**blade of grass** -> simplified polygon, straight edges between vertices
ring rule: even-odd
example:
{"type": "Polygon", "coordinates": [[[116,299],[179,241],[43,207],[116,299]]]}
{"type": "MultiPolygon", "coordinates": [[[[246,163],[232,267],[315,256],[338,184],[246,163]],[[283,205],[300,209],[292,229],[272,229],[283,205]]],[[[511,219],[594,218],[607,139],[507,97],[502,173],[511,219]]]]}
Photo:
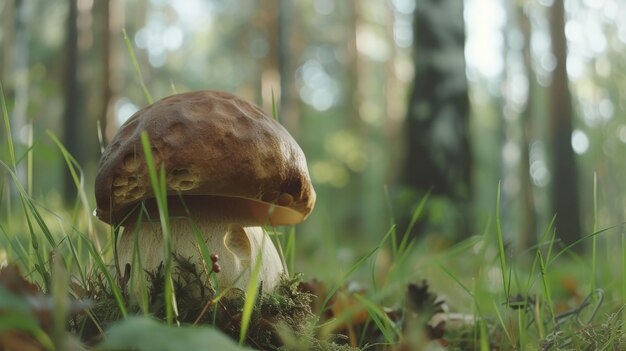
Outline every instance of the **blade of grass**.
{"type": "MultiPolygon", "coordinates": [[[[622,263],[621,267],[626,267],[626,228],[622,227],[621,232],[621,255],[622,263]]],[[[622,269],[622,301],[626,301],[626,269],[622,269]]],[[[621,312],[622,314],[622,320],[626,320],[626,308],[622,308],[621,312]]]]}
{"type": "Polygon", "coordinates": [[[388,186],[385,184],[384,189],[385,198],[390,219],[390,226],[393,230],[391,233],[391,245],[392,257],[396,257],[398,247],[397,238],[397,233],[396,228],[395,217],[391,200],[389,193],[388,186]]]}
{"type": "MultiPolygon", "coordinates": [[[[551,316],[551,320],[553,321],[555,328],[557,324],[556,318],[556,314],[554,310],[554,306],[552,301],[552,297],[550,289],[550,284],[547,275],[546,267],[541,251],[538,251],[537,254],[539,257],[540,271],[542,279],[544,290],[545,297],[546,299],[551,316]]],[[[539,319],[537,323],[541,323],[539,319]]]]}
{"type": "Polygon", "coordinates": [[[296,242],[295,227],[291,226],[287,234],[285,235],[286,241],[284,245],[285,249],[284,250],[285,259],[289,272],[295,272],[295,259],[296,253],[295,255],[296,242]]]}
{"type": "Polygon", "coordinates": [[[506,261],[506,252],[504,247],[504,243],[502,231],[501,218],[500,214],[501,186],[501,182],[499,182],[497,190],[496,209],[496,229],[497,233],[498,247],[502,277],[502,279],[504,290],[505,300],[508,308],[509,298],[509,280],[507,277],[507,273],[508,271],[506,261]]]}
{"type": "MultiPolygon", "coordinates": [[[[475,279],[471,281],[472,285],[471,296],[473,300],[472,307],[472,314],[474,322],[473,327],[473,347],[475,350],[479,347],[481,339],[480,324],[475,321],[479,321],[477,317],[479,307],[477,303],[477,299],[474,297],[477,296],[476,290],[477,292],[478,286],[477,282],[475,279]]],[[[455,276],[452,278],[458,281],[455,276]]]]}
{"type": "Polygon", "coordinates": [[[82,286],[88,286],[87,283],[87,279],[85,275],[85,272],[83,268],[82,263],[78,256],[78,254],[72,240],[67,236],[66,235],[68,246],[70,247],[70,251],[76,263],[78,272],[79,272],[80,278],[80,279],[82,286]]]}
{"type": "Polygon", "coordinates": [[[526,327],[528,315],[524,310],[518,308],[517,313],[517,330],[518,334],[517,337],[518,343],[517,345],[519,350],[525,349],[526,342],[527,338],[526,327]]]}
{"type": "Polygon", "coordinates": [[[148,289],[146,285],[145,275],[142,262],[139,241],[140,229],[144,220],[148,213],[143,205],[137,220],[138,224],[133,232],[125,234],[133,235],[133,250],[131,268],[131,280],[130,282],[131,290],[134,291],[134,285],[139,284],[139,303],[143,314],[147,316],[150,313],[149,308],[149,298],[148,289]]]}
{"type": "MultiPolygon", "coordinates": [[[[150,143],[149,137],[146,131],[143,131],[140,136],[141,140],[149,177],[151,185],[159,211],[159,216],[164,234],[169,234],[169,218],[167,206],[167,188],[162,186],[162,182],[164,179],[163,174],[159,174],[157,171],[150,143]]],[[[171,250],[171,239],[169,235],[166,235],[166,242],[169,246],[166,249],[171,250]]],[[[163,167],[161,167],[161,171],[163,171],[163,167]]]]}
{"type": "MultiPolygon", "coordinates": [[[[373,254],[379,250],[379,247],[376,247],[369,252],[358,260],[342,277],[341,282],[345,282],[349,276],[357,270],[368,258],[372,257],[373,254]]],[[[341,284],[335,284],[332,288],[328,290],[328,293],[322,304],[320,309],[320,313],[323,313],[328,303],[332,297],[337,291],[341,286],[341,284]]]]}
{"type": "Polygon", "coordinates": [[[169,221],[169,215],[167,205],[167,189],[165,171],[162,164],[159,172],[157,172],[155,161],[147,132],[143,131],[140,136],[151,185],[158,208],[160,222],[165,245],[164,251],[165,281],[165,289],[164,296],[165,300],[166,318],[168,324],[171,324],[177,316],[177,307],[172,278],[172,244],[169,221]]]}
{"type": "Polygon", "coordinates": [[[28,196],[32,196],[33,190],[33,152],[31,152],[33,143],[33,129],[32,118],[28,117],[28,121],[26,126],[27,134],[27,138],[26,145],[28,150],[26,153],[27,157],[26,178],[26,188],[28,196]]]}
{"type": "MultiPolygon", "coordinates": [[[[550,259],[551,256],[554,249],[554,246],[557,240],[556,235],[556,230],[557,229],[553,228],[555,222],[554,221],[550,224],[551,234],[549,241],[548,249],[546,255],[546,259],[550,259]]],[[[553,216],[554,220],[556,219],[556,216],[553,216]]]]}
{"type": "MultiPolygon", "coordinates": [[[[70,172],[77,191],[77,196],[80,200],[80,204],[82,204],[83,212],[83,218],[87,220],[88,232],[91,239],[99,250],[101,249],[102,245],[93,228],[92,215],[88,197],[85,191],[84,180],[84,173],[79,163],[69,152],[58,138],[55,133],[49,130],[46,130],[46,134],[55,144],[61,153],[66,163],[67,168],[70,172]]],[[[75,217],[71,223],[75,223],[76,219],[75,217]]],[[[76,217],[76,212],[74,214],[76,217]]]]}
{"type": "MultiPolygon", "coordinates": [[[[202,237],[202,233],[200,229],[197,225],[192,219],[191,213],[184,200],[183,196],[179,193],[179,198],[180,202],[183,206],[186,216],[185,218],[187,219],[191,227],[197,244],[201,254],[205,270],[208,274],[210,279],[213,272],[212,265],[213,267],[213,263],[211,259],[210,249],[202,237]]],[[[220,289],[216,278],[213,282],[214,283],[213,287],[214,287],[216,291],[220,289]]]]}
{"type": "Polygon", "coordinates": [[[511,345],[515,345],[515,343],[503,318],[500,312],[499,306],[498,305],[495,300],[492,301],[494,309],[502,330],[503,330],[507,339],[511,345]]]}
{"type": "MultiPolygon", "coordinates": [[[[33,217],[46,238],[51,247],[54,248],[58,245],[51,232],[30,195],[17,180],[17,176],[15,174],[13,178],[16,183],[16,187],[22,199],[26,201],[26,206],[30,211],[33,217]]],[[[59,148],[66,159],[68,166],[77,185],[77,189],[82,195],[82,202],[86,209],[86,217],[90,219],[89,207],[87,199],[82,183],[77,181],[78,177],[74,169],[76,166],[80,172],[80,179],[82,179],[82,172],[76,160],[70,155],[56,136],[51,131],[47,130],[46,133],[59,148]]],[[[37,138],[36,144],[30,144],[26,154],[30,155],[35,146],[40,143],[41,138],[37,138]]],[[[91,229],[91,220],[87,221],[91,229]]],[[[24,158],[21,156],[18,163],[24,158]]]]}
{"type": "Polygon", "coordinates": [[[47,271],[46,273],[44,269],[45,265],[42,255],[39,249],[38,239],[37,239],[29,214],[28,216],[27,193],[23,188],[17,176],[17,164],[15,154],[15,150],[12,135],[11,125],[6,102],[3,88],[0,81],[0,104],[2,108],[2,112],[6,131],[7,144],[9,152],[10,167],[0,160],[0,164],[6,168],[12,178],[15,185],[18,191],[23,210],[25,214],[30,234],[31,245],[36,254],[37,262],[38,262],[35,266],[42,277],[48,292],[50,288],[47,271]]]}
{"type": "MultiPolygon", "coordinates": [[[[590,291],[592,292],[596,290],[597,284],[597,237],[593,235],[592,240],[592,248],[591,271],[591,278],[590,291]]],[[[598,216],[597,181],[597,174],[598,173],[594,172],[593,183],[593,232],[598,232],[598,216]]]]}
{"type": "MultiPolygon", "coordinates": [[[[0,165],[4,167],[11,176],[18,193],[29,232],[30,245],[32,248],[36,258],[37,263],[34,265],[37,271],[41,276],[47,292],[50,291],[49,273],[45,269],[46,264],[42,252],[43,248],[40,246],[39,241],[32,222],[31,215],[38,215],[38,213],[32,202],[28,197],[23,187],[19,181],[15,172],[12,171],[4,162],[0,161],[0,165]]],[[[39,217],[35,217],[35,221],[38,221],[46,237],[53,248],[56,248],[56,244],[43,220],[39,217]]]]}
{"type": "Polygon", "coordinates": [[[285,257],[281,238],[283,235],[282,233],[277,231],[276,227],[270,226],[264,226],[264,231],[268,234],[270,238],[272,243],[276,249],[285,275],[289,277],[289,271],[285,257]]]}
{"type": "Polygon", "coordinates": [[[421,216],[432,191],[428,191],[420,201],[413,212],[409,224],[406,229],[401,242],[398,249],[398,254],[402,255],[403,250],[406,249],[407,242],[414,227],[417,221],[421,216]]]}
{"type": "Polygon", "coordinates": [[[149,104],[153,104],[153,98],[148,90],[143,77],[140,67],[130,40],[128,36],[125,28],[121,31],[123,31],[123,37],[128,51],[131,57],[131,60],[136,73],[139,79],[139,82],[148,103],[149,104]]]}
{"type": "Polygon", "coordinates": [[[381,240],[378,245],[365,255],[358,260],[342,277],[339,283],[334,285],[331,289],[329,289],[328,293],[320,308],[320,314],[324,311],[329,301],[336,292],[340,287],[342,283],[346,281],[348,277],[354,273],[358,268],[362,266],[365,261],[374,255],[385,243],[396,231],[395,225],[392,225],[391,227],[385,235],[381,240]]]}
{"type": "MultiPolygon", "coordinates": [[[[79,164],[73,156],[69,152],[58,138],[55,133],[49,130],[46,130],[46,133],[49,137],[55,144],[60,151],[66,163],[67,168],[69,171],[75,186],[78,190],[83,189],[83,181],[82,170],[79,164]]],[[[87,202],[85,194],[84,202],[87,202]]]]}
{"type": "MultiPolygon", "coordinates": [[[[546,258],[547,266],[548,266],[554,262],[557,258],[563,254],[568,253],[569,253],[571,248],[576,245],[590,238],[592,238],[597,235],[601,234],[612,229],[616,228],[618,226],[612,226],[605,228],[593,233],[584,236],[572,243],[566,246],[562,249],[551,259],[548,261],[546,258]]],[[[624,224],[626,223],[622,223],[622,225],[624,224]]]]}
{"type": "Polygon", "coordinates": [[[212,262],[210,257],[211,255],[208,246],[202,237],[202,233],[200,229],[194,221],[189,216],[185,218],[187,218],[190,223],[195,239],[201,254],[206,271],[208,272],[212,271],[212,262]]]}
{"type": "Polygon", "coordinates": [[[103,132],[101,122],[100,120],[97,120],[97,124],[96,128],[97,132],[98,142],[100,154],[104,153],[105,148],[105,144],[103,132]]]}
{"type": "Polygon", "coordinates": [[[481,235],[477,235],[468,238],[455,244],[455,245],[441,253],[437,253],[437,258],[440,259],[453,257],[457,257],[458,255],[463,253],[471,249],[482,241],[484,244],[485,240],[485,236],[481,235]]]}
{"type": "Polygon", "coordinates": [[[437,266],[444,271],[444,273],[454,280],[462,289],[466,291],[466,292],[470,297],[474,298],[474,293],[465,286],[449,269],[439,262],[436,262],[437,266]]]}
{"type": "MultiPolygon", "coordinates": [[[[262,259],[262,251],[260,248],[256,255],[256,259],[251,274],[250,279],[247,285],[245,295],[245,300],[242,312],[240,333],[239,340],[239,344],[242,345],[246,338],[252,314],[259,292],[259,281],[258,279],[260,274],[262,259]]],[[[267,235],[263,237],[261,248],[264,247],[267,235]]]]}
{"type": "Polygon", "coordinates": [[[399,256],[393,260],[388,274],[391,281],[405,281],[412,278],[406,271],[407,268],[411,269],[407,263],[409,260],[410,256],[414,251],[412,250],[415,245],[416,241],[415,240],[411,240],[404,250],[398,250],[399,256]]]}
{"type": "Polygon", "coordinates": [[[10,222],[11,215],[11,202],[9,186],[9,182],[5,181],[5,174],[0,172],[0,201],[4,201],[4,208],[0,208],[0,218],[4,218],[6,221],[6,225],[10,227],[11,221],[10,222]],[[5,197],[6,194],[6,199],[5,197]]]}
{"type": "Polygon", "coordinates": [[[376,304],[365,297],[358,294],[353,294],[354,298],[363,305],[366,309],[369,315],[383,335],[385,339],[385,341],[391,344],[402,339],[402,333],[398,328],[394,327],[394,323],[390,320],[387,314],[383,311],[381,307],[376,304]]]}
{"type": "Polygon", "coordinates": [[[96,249],[94,245],[88,237],[81,236],[97,267],[104,276],[109,286],[114,297],[116,303],[123,317],[126,318],[128,313],[125,303],[120,290],[115,281],[111,275],[104,262],[100,253],[96,249]]]}
{"type": "Polygon", "coordinates": [[[9,152],[9,154],[11,165],[11,169],[16,172],[17,168],[13,139],[12,138],[12,134],[10,121],[3,89],[1,81],[0,83],[0,100],[2,108],[3,117],[6,131],[6,135],[9,152]]]}
{"type": "Polygon", "coordinates": [[[481,319],[478,324],[479,325],[480,335],[480,350],[483,351],[490,351],[490,347],[489,336],[487,330],[486,322],[485,321],[481,319]]]}
{"type": "Polygon", "coordinates": [[[272,88],[271,92],[272,106],[272,114],[273,118],[277,121],[279,121],[279,117],[276,105],[275,100],[274,90],[272,88]]]}
{"type": "Polygon", "coordinates": [[[11,246],[13,248],[14,254],[17,254],[17,259],[22,262],[25,266],[29,266],[29,257],[28,253],[26,249],[20,241],[21,240],[11,240],[8,234],[0,222],[0,232],[2,232],[7,241],[11,246]]]}

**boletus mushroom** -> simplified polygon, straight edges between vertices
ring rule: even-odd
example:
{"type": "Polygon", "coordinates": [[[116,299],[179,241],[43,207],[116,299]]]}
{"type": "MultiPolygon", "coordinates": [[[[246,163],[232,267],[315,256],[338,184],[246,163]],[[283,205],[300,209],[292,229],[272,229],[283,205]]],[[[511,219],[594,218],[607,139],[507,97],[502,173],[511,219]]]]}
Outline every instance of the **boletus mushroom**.
{"type": "Polygon", "coordinates": [[[97,217],[108,224],[124,227],[117,245],[119,266],[133,265],[133,254],[139,255],[142,269],[153,272],[164,260],[164,240],[153,190],[151,186],[140,136],[144,130],[149,137],[153,157],[157,170],[164,170],[166,178],[167,200],[173,254],[197,265],[199,273],[205,267],[196,236],[198,232],[211,253],[218,256],[220,268],[217,277],[220,288],[235,287],[245,289],[258,256],[262,260],[259,279],[265,291],[271,291],[286,272],[279,255],[264,227],[295,224],[305,220],[314,207],[316,195],[312,186],[303,152],[285,128],[255,105],[229,93],[210,91],[198,91],[169,96],[135,113],[119,130],[102,154],[95,183],[97,217]]]}

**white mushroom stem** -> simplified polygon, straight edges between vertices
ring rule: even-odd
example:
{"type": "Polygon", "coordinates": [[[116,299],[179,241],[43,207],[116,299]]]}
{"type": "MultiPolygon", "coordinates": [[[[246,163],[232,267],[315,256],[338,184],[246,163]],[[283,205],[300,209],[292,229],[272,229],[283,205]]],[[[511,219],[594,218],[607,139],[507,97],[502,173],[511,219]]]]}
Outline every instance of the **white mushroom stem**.
{"type": "MultiPolygon", "coordinates": [[[[212,262],[203,258],[195,232],[199,233],[210,254],[218,255],[219,271],[216,275],[220,290],[230,287],[246,289],[258,257],[261,261],[258,279],[262,284],[263,291],[270,292],[279,284],[281,276],[286,273],[281,259],[269,236],[264,229],[251,221],[238,204],[242,199],[232,201],[210,202],[198,205],[197,201],[184,209],[176,206],[170,210],[170,230],[172,253],[196,265],[198,272],[211,272],[212,262]]],[[[127,225],[117,245],[119,263],[122,268],[129,263],[137,278],[138,257],[139,255],[143,271],[154,272],[164,260],[166,253],[164,237],[160,221],[153,219],[159,217],[157,212],[151,209],[151,219],[145,219],[127,225]]],[[[137,293],[140,285],[136,281],[131,283],[130,291],[137,293]]],[[[177,270],[173,269],[175,278],[177,270]]],[[[147,277],[141,273],[140,277],[147,277]]]]}

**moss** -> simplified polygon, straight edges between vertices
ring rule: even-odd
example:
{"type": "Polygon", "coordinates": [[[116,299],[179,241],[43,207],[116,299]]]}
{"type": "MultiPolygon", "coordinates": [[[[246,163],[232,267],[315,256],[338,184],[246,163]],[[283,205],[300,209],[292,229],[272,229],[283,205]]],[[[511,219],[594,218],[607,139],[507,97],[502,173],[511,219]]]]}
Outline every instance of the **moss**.
{"type": "MultiPolygon", "coordinates": [[[[278,287],[270,294],[260,292],[250,320],[246,344],[254,348],[264,350],[357,350],[348,346],[336,344],[336,340],[320,340],[316,338],[315,329],[318,318],[311,310],[312,295],[297,289],[302,277],[297,276],[289,279],[283,279],[278,287]]],[[[213,325],[236,340],[239,339],[241,319],[246,294],[241,289],[231,289],[217,303],[213,300],[217,293],[204,273],[197,271],[197,267],[184,258],[175,255],[177,273],[174,288],[178,311],[178,322],[185,324],[198,324],[213,325]]],[[[101,338],[101,330],[122,317],[112,293],[102,284],[94,284],[98,287],[90,292],[89,296],[94,303],[90,313],[83,314],[73,321],[71,328],[80,335],[83,341],[92,344],[101,338]]],[[[146,272],[149,292],[149,312],[153,317],[161,320],[165,319],[164,289],[165,285],[165,276],[163,266],[159,266],[154,272],[146,272]]],[[[141,309],[124,294],[130,314],[139,314],[141,309]]]]}

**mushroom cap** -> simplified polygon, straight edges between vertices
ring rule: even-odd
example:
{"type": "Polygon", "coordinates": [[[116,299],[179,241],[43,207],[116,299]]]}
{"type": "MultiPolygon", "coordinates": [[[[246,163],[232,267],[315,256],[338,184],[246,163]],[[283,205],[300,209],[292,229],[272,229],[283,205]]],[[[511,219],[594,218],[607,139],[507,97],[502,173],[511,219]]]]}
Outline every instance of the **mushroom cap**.
{"type": "Polygon", "coordinates": [[[229,93],[210,91],[196,91],[169,96],[135,113],[119,130],[102,154],[95,182],[95,191],[97,207],[96,214],[101,220],[117,226],[134,211],[142,201],[154,198],[140,137],[143,131],[147,132],[157,170],[165,170],[168,196],[191,199],[193,204],[205,201],[218,201],[225,197],[245,199],[246,213],[252,215],[254,223],[276,225],[296,224],[304,220],[313,209],[316,197],[308,172],[304,153],[285,128],[255,105],[229,93]]]}

